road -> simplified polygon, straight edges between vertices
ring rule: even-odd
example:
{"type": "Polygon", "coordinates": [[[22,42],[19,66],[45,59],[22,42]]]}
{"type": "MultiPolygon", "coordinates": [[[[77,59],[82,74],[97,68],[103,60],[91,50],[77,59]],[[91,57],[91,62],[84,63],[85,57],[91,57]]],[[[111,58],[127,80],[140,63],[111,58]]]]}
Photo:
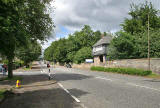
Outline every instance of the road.
{"type": "MultiPolygon", "coordinates": [[[[146,78],[133,76],[117,74],[100,72],[92,72],[88,70],[71,69],[61,67],[57,68],[51,68],[52,78],[58,81],[58,85],[67,93],[78,103],[85,108],[160,108],[160,80],[146,78]]],[[[48,73],[48,69],[44,68],[43,64],[40,72],[34,72],[34,74],[46,73],[47,74],[48,73]]],[[[32,73],[28,73],[26,74],[30,74],[32,73]]]]}
{"type": "Polygon", "coordinates": [[[158,80],[139,77],[124,75],[108,73],[98,72],[94,72],[83,70],[74,69],[60,68],[55,68],[51,71],[55,73],[55,78],[63,87],[69,91],[71,95],[75,96],[86,108],[160,108],[160,81],[158,80]]]}

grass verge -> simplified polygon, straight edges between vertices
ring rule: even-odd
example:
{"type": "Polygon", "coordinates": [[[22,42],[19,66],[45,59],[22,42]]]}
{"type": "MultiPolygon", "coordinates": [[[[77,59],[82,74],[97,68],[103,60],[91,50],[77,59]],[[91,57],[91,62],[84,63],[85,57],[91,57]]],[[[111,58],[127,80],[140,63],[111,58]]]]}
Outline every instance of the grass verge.
{"type": "Polygon", "coordinates": [[[153,73],[147,76],[145,77],[151,78],[160,79],[160,75],[153,73]]]}
{"type": "Polygon", "coordinates": [[[26,71],[31,70],[31,68],[22,68],[26,71]]]}
{"type": "Polygon", "coordinates": [[[6,90],[4,89],[0,89],[0,100],[3,100],[4,98],[4,94],[6,90]]]}
{"type": "Polygon", "coordinates": [[[22,77],[18,76],[15,76],[12,78],[5,77],[0,79],[0,81],[10,80],[14,81],[12,80],[22,80],[22,77]]]}
{"type": "Polygon", "coordinates": [[[142,69],[128,68],[109,68],[96,66],[92,66],[91,69],[92,71],[96,71],[109,72],[117,73],[124,74],[133,75],[146,76],[152,74],[152,71],[146,71],[142,69]]]}

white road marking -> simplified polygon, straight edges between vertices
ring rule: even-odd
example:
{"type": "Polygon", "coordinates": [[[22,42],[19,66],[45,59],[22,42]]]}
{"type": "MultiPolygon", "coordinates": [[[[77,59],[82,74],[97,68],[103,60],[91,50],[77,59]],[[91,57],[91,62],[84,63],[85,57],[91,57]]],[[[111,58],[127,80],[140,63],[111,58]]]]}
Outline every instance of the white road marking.
{"type": "Polygon", "coordinates": [[[65,89],[61,83],[58,83],[59,86],[66,92],[78,103],[80,103],[80,100],[74,96],[66,89],[65,89]]]}
{"type": "Polygon", "coordinates": [[[94,78],[101,79],[109,81],[113,81],[114,80],[103,77],[96,77],[94,78]]]}
{"type": "Polygon", "coordinates": [[[132,83],[128,83],[126,84],[130,85],[143,88],[149,89],[153,90],[158,91],[160,92],[160,89],[153,88],[146,86],[139,85],[132,83]]]}
{"type": "Polygon", "coordinates": [[[41,73],[48,73],[43,69],[42,68],[41,73]]]}
{"type": "Polygon", "coordinates": [[[88,108],[83,104],[82,103],[80,104],[82,108],[88,108]]]}

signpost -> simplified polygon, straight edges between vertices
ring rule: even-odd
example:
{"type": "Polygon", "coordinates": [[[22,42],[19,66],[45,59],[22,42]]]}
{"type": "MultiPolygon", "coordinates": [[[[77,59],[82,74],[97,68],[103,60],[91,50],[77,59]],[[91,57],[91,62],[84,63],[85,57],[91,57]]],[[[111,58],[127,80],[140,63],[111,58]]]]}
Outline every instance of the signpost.
{"type": "Polygon", "coordinates": [[[93,59],[86,59],[85,62],[88,63],[93,63],[93,59]]]}

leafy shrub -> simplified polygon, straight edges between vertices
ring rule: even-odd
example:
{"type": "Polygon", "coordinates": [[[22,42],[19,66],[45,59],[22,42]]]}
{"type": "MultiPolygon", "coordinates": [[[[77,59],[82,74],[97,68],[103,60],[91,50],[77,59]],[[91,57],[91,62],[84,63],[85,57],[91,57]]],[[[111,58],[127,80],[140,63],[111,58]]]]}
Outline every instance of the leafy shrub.
{"type": "Polygon", "coordinates": [[[96,71],[112,72],[124,74],[135,75],[144,76],[148,75],[152,73],[152,71],[146,71],[142,69],[128,68],[108,68],[97,66],[93,66],[92,65],[91,70],[96,71]]]}
{"type": "Polygon", "coordinates": [[[84,47],[81,49],[75,54],[74,58],[74,62],[77,64],[84,63],[86,58],[87,59],[93,58],[91,53],[92,51],[93,50],[89,47],[84,47]]]}

